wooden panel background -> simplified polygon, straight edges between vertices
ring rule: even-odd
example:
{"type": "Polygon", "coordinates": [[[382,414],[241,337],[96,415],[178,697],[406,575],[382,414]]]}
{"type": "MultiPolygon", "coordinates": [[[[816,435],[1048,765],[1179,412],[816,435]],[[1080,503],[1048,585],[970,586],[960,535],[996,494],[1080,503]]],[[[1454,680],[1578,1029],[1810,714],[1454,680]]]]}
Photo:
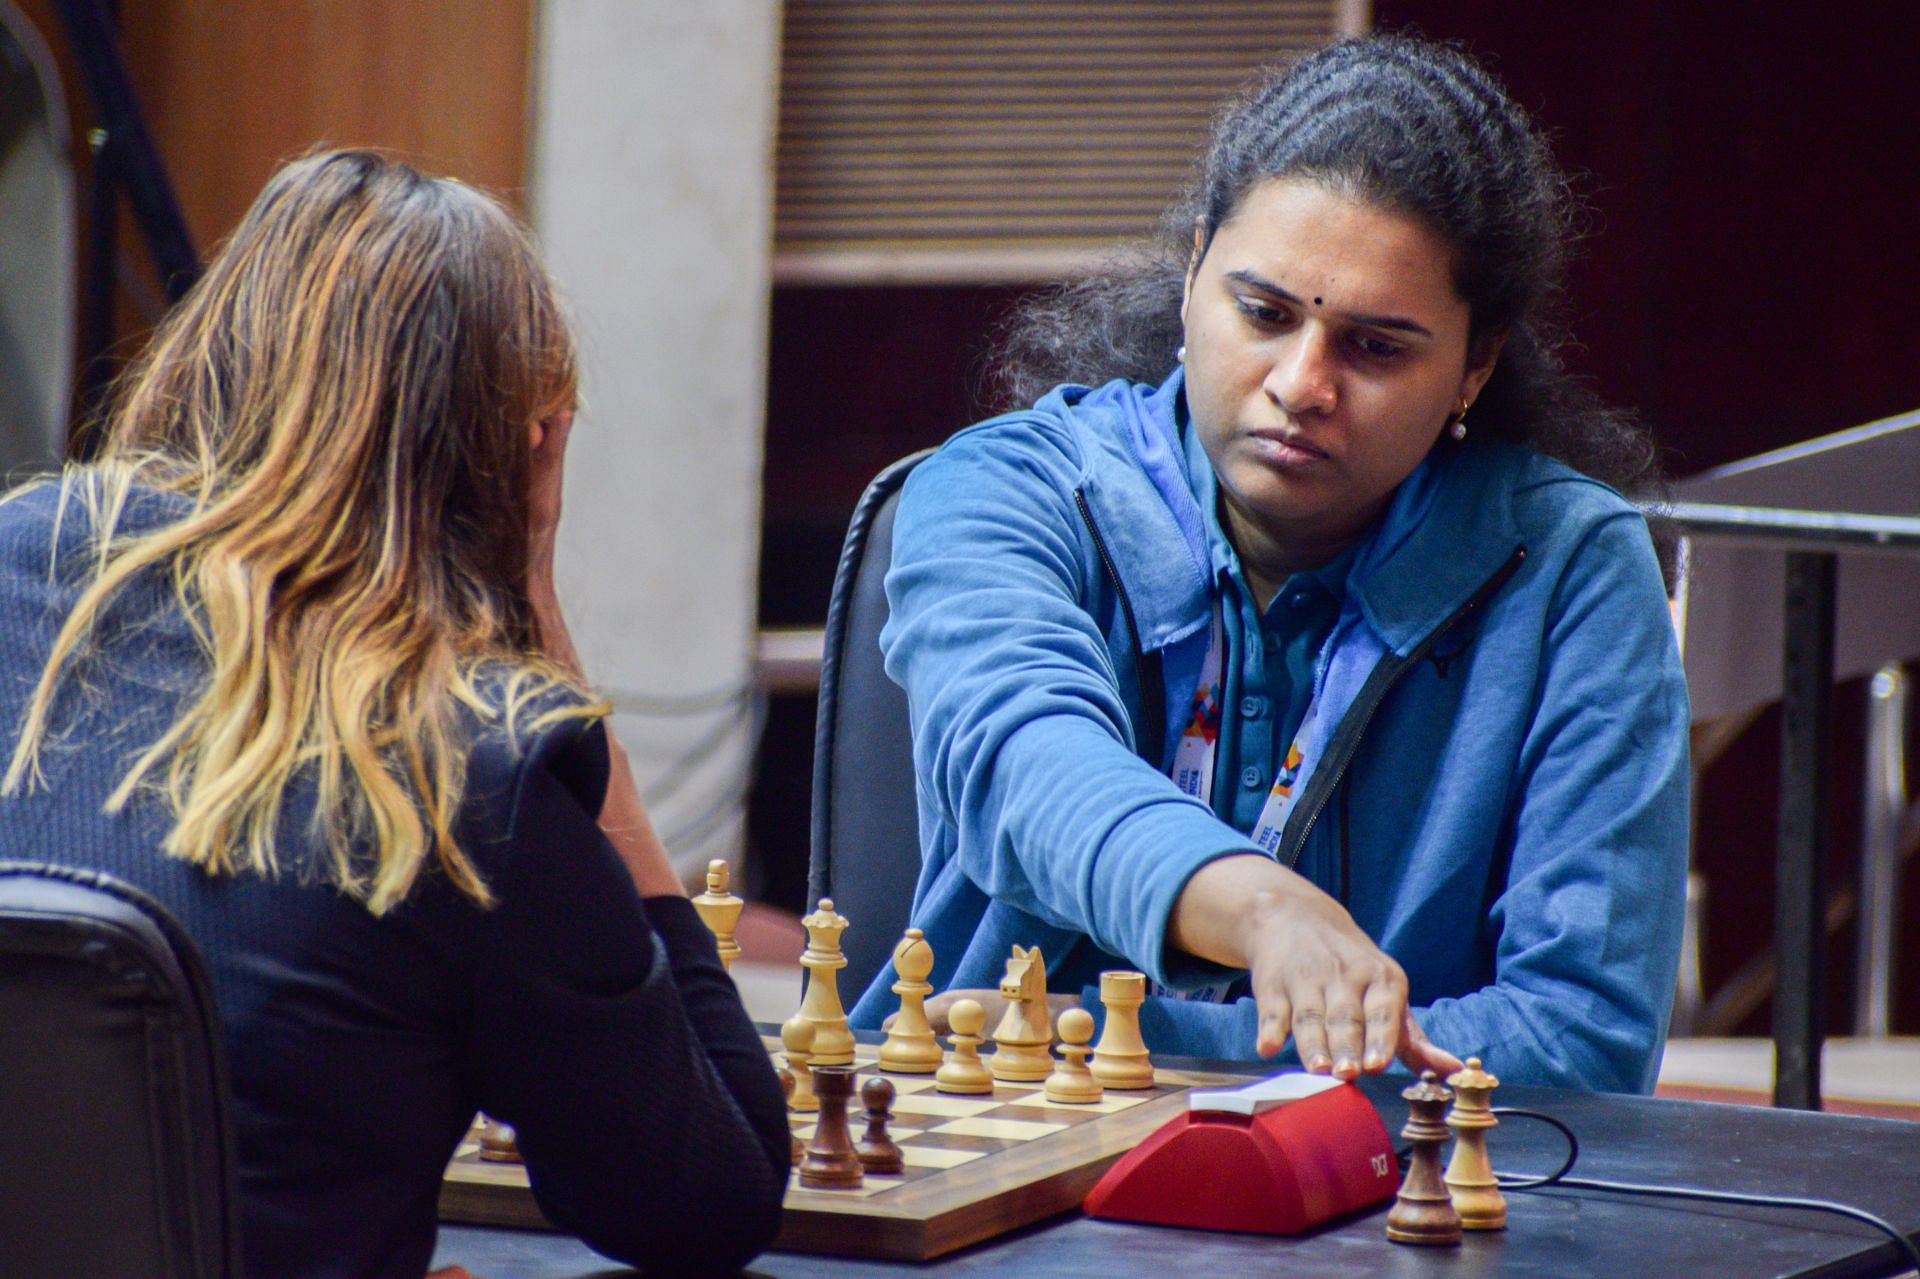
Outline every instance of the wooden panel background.
{"type": "MultiPolygon", "coordinates": [[[[457,176],[493,190],[524,211],[534,0],[139,0],[121,4],[122,45],[138,97],[194,239],[203,256],[235,225],[274,168],[283,160],[321,144],[375,146],[437,173],[457,176]]],[[[116,354],[127,355],[164,307],[143,247],[122,209],[116,354]]],[[[73,156],[83,192],[90,179],[87,133],[98,121],[51,0],[16,0],[52,46],[63,76],[73,123],[73,156]]],[[[78,244],[88,235],[83,196],[78,244]]]]}
{"type": "Polygon", "coordinates": [[[385,148],[431,171],[465,178],[519,201],[526,170],[532,0],[142,0],[123,6],[123,42],[158,145],[171,170],[190,226],[202,249],[233,226],[278,162],[319,143],[385,148]]]}

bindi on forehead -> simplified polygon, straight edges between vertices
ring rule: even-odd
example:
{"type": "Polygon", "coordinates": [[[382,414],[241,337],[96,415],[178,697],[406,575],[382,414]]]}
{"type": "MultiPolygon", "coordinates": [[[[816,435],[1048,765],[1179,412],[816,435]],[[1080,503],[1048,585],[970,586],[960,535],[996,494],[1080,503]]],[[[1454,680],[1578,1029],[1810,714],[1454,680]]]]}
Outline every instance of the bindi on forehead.
{"type": "MultiPolygon", "coordinates": [[[[1392,313],[1390,302],[1386,309],[1375,311],[1360,305],[1350,307],[1343,313],[1353,322],[1389,329],[1399,330],[1429,338],[1434,336],[1433,330],[1406,314],[1392,313]]],[[[1296,295],[1277,282],[1268,279],[1255,270],[1243,268],[1224,272],[1226,278],[1297,307],[1305,306],[1301,295],[1296,295]]],[[[1312,295],[1314,307],[1324,309],[1324,295],[1312,295]]]]}
{"type": "Polygon", "coordinates": [[[1225,250],[1228,271],[1244,263],[1268,278],[1294,283],[1298,305],[1315,311],[1358,310],[1371,312],[1443,309],[1458,300],[1451,249],[1426,223],[1411,216],[1304,178],[1271,178],[1254,185],[1218,228],[1206,257],[1225,250]]]}

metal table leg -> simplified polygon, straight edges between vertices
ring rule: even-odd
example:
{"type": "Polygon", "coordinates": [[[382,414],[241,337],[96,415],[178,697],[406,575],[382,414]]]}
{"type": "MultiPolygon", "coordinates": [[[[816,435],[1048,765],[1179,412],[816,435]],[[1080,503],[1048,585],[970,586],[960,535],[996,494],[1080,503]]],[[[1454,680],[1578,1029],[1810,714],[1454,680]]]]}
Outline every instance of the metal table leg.
{"type": "Polygon", "coordinates": [[[1775,1049],[1775,1106],[1820,1109],[1820,1054],[1823,1035],[1823,958],[1826,899],[1826,837],[1837,560],[1832,553],[1793,552],[1787,556],[1779,832],[1776,887],[1775,944],[1779,968],[1773,1010],[1775,1049]]]}

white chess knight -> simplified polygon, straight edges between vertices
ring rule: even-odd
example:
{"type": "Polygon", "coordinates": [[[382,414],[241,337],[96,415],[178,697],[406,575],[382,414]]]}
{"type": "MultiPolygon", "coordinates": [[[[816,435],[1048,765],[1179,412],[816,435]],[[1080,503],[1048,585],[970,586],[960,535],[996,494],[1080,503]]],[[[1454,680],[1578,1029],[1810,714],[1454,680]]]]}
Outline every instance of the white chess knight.
{"type": "Polygon", "coordinates": [[[816,1028],[811,1057],[813,1065],[845,1065],[854,1063],[854,1041],[837,987],[837,971],[848,963],[841,949],[841,936],[850,922],[834,910],[832,899],[822,897],[815,912],[801,919],[810,940],[799,961],[806,972],[806,987],[799,1013],[816,1028]]]}
{"type": "Polygon", "coordinates": [[[1038,1081],[1046,1079],[1054,1067],[1051,1051],[1052,1027],[1047,999],[1045,962],[1038,946],[1026,948],[1014,945],[1000,988],[1001,996],[1008,1001],[1006,1012],[994,1033],[996,1050],[989,1062],[993,1078],[1005,1081],[1038,1081]]]}

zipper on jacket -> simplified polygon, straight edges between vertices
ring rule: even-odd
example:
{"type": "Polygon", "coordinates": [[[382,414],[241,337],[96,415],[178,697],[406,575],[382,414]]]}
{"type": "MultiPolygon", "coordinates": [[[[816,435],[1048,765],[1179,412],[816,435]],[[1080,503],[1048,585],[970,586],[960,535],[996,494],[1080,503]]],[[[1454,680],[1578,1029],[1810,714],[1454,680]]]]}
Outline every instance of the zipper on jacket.
{"type": "Polygon", "coordinates": [[[1317,771],[1310,787],[1315,793],[1297,835],[1289,841],[1285,856],[1277,859],[1290,869],[1294,868],[1317,819],[1346,774],[1372,716],[1404,672],[1420,663],[1440,638],[1475,611],[1519,570],[1527,551],[1523,544],[1458,608],[1418,643],[1404,659],[1386,658],[1363,687],[1341,728],[1353,724],[1353,730],[1332,762],[1336,766],[1330,782],[1324,788],[1316,785],[1325,774],[1317,771]]]}
{"type": "Polygon", "coordinates": [[[1133,644],[1136,675],[1140,687],[1146,724],[1142,739],[1136,742],[1136,753],[1157,771],[1161,771],[1166,729],[1164,680],[1160,653],[1147,651],[1127,591],[1095,521],[1081,488],[1075,487],[1073,496],[1078,510],[1090,534],[1097,554],[1114,589],[1133,644]]]}

